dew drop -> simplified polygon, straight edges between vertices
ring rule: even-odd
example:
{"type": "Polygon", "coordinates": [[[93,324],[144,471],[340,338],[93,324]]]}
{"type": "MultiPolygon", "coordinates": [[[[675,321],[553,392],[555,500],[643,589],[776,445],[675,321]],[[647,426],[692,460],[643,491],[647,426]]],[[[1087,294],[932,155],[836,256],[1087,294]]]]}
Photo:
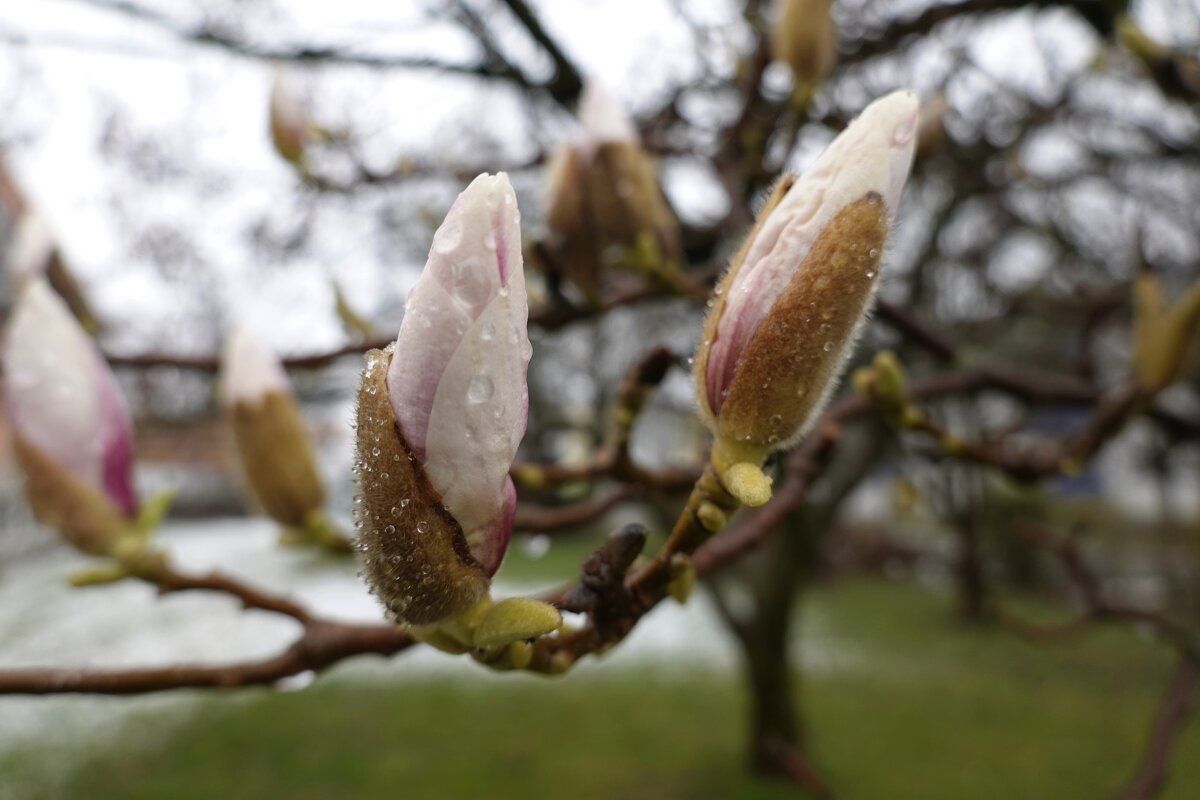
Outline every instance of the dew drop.
{"type": "Polygon", "coordinates": [[[484,375],[478,375],[471,378],[468,386],[467,395],[468,401],[475,404],[483,403],[490,399],[494,393],[494,385],[491,379],[484,375]]]}
{"type": "Polygon", "coordinates": [[[380,448],[376,447],[371,450],[372,456],[378,457],[380,454],[380,448]]]}
{"type": "Polygon", "coordinates": [[[454,251],[461,243],[463,236],[463,229],[461,223],[453,222],[441,226],[435,234],[434,241],[434,250],[439,253],[444,254],[448,254],[454,251]]]}
{"type": "Polygon", "coordinates": [[[426,533],[428,530],[428,525],[425,521],[421,521],[416,524],[416,529],[418,533],[426,533]]]}
{"type": "Polygon", "coordinates": [[[823,349],[826,353],[832,351],[833,347],[833,342],[827,342],[823,345],[823,349]]]}

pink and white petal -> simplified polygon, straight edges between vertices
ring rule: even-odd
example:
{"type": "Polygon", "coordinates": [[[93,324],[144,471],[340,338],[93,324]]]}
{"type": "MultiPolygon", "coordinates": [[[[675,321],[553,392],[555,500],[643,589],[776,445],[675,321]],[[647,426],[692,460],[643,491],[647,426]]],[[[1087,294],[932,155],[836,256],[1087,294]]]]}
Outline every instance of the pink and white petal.
{"type": "Polygon", "coordinates": [[[98,352],[94,352],[95,391],[99,401],[99,432],[101,452],[102,485],[108,495],[128,517],[136,516],[138,503],[133,481],[134,451],[134,440],[132,423],[122,394],[110,369],[98,352]]]}
{"type": "Polygon", "coordinates": [[[100,423],[100,402],[95,390],[96,356],[93,344],[63,302],[43,280],[34,280],[22,291],[10,322],[4,353],[6,410],[16,432],[63,467],[96,486],[102,486],[100,423]]]}
{"type": "Polygon", "coordinates": [[[240,402],[259,404],[267,394],[273,392],[291,393],[292,389],[290,381],[279,359],[262,345],[246,327],[242,326],[237,328],[227,337],[221,363],[220,392],[222,403],[229,408],[240,402]]]}
{"type": "Polygon", "coordinates": [[[515,195],[504,173],[495,176],[479,175],[458,198],[436,233],[427,264],[409,298],[388,375],[389,396],[400,427],[417,457],[424,457],[426,436],[434,397],[451,356],[457,351],[467,331],[504,287],[521,271],[520,230],[515,195]]]}
{"type": "Polygon", "coordinates": [[[602,84],[595,80],[590,80],[586,85],[579,102],[578,117],[584,130],[585,141],[588,146],[595,147],[608,142],[624,142],[637,145],[640,140],[639,134],[628,114],[602,84]]]}
{"type": "Polygon", "coordinates": [[[730,289],[709,357],[706,385],[714,414],[719,412],[723,388],[728,386],[744,347],[791,281],[796,267],[802,263],[819,235],[844,207],[874,191],[883,197],[890,216],[894,214],[912,162],[918,110],[916,95],[908,91],[897,91],[875,101],[835,139],[812,166],[801,175],[766,220],[747,249],[742,267],[730,289]]]}
{"type": "Polygon", "coordinates": [[[466,536],[472,555],[481,565],[489,577],[495,574],[502,562],[513,532],[517,503],[517,496],[514,483],[511,478],[506,478],[500,515],[482,528],[467,534],[466,536]]]}
{"type": "Polygon", "coordinates": [[[487,525],[500,511],[505,481],[527,424],[528,399],[526,374],[531,350],[526,330],[528,312],[522,272],[515,271],[509,283],[468,330],[445,369],[436,392],[426,438],[425,471],[466,534],[487,525]]]}

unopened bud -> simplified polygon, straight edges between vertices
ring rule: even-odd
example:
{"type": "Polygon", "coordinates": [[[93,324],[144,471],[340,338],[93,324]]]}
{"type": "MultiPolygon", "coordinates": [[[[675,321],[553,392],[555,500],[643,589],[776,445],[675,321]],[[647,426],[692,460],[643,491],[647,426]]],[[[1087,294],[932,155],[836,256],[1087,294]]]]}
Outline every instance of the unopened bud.
{"type": "Polygon", "coordinates": [[[771,30],[771,47],[774,60],[788,64],[793,74],[795,83],[795,95],[798,103],[806,105],[817,87],[831,74],[837,63],[837,32],[831,13],[832,0],[776,0],[773,9],[774,19],[771,30]]]}
{"type": "Polygon", "coordinates": [[[508,473],[527,422],[526,373],[530,352],[518,209],[511,185],[503,174],[479,177],[459,196],[435,236],[426,267],[410,294],[397,342],[386,351],[369,351],[358,400],[357,425],[358,521],[364,578],[391,613],[407,623],[422,625],[443,621],[468,611],[486,595],[491,577],[499,567],[511,536],[516,506],[515,489],[508,473]]]}
{"type": "Polygon", "coordinates": [[[1193,284],[1173,306],[1166,306],[1159,277],[1152,273],[1142,273],[1134,282],[1134,329],[1132,355],[1133,369],[1142,388],[1151,395],[1157,394],[1176,380],[1182,370],[1188,347],[1195,340],[1200,323],[1200,281],[1193,284]]]}
{"type": "Polygon", "coordinates": [[[245,328],[238,328],[227,339],[221,366],[220,390],[222,402],[228,414],[244,475],[253,497],[268,515],[285,526],[301,530],[322,508],[324,493],[308,433],[304,426],[291,384],[279,360],[265,349],[245,328]]]}
{"type": "Polygon", "coordinates": [[[753,463],[771,450],[790,447],[807,432],[834,389],[837,378],[865,320],[876,291],[887,234],[911,165],[918,103],[915,94],[901,90],[874,102],[836,139],[814,165],[793,183],[785,181],[761,214],[746,243],[718,287],[695,361],[695,378],[701,414],[719,441],[760,455],[744,459],[753,463]]]}
{"type": "Polygon", "coordinates": [[[11,319],[4,348],[5,403],[19,462],[26,476],[26,494],[36,518],[55,528],[76,547],[92,554],[108,554],[118,537],[134,520],[140,510],[132,483],[133,441],[131,422],[117,383],[96,347],[61,300],[44,280],[36,279],[22,290],[11,319]]]}
{"type": "Polygon", "coordinates": [[[581,137],[560,147],[547,170],[546,207],[552,245],[570,280],[590,300],[596,301],[603,272],[610,267],[633,268],[660,274],[676,267],[680,254],[679,227],[659,187],[656,164],[642,148],[632,122],[612,97],[594,81],[587,86],[580,102],[581,137]]]}

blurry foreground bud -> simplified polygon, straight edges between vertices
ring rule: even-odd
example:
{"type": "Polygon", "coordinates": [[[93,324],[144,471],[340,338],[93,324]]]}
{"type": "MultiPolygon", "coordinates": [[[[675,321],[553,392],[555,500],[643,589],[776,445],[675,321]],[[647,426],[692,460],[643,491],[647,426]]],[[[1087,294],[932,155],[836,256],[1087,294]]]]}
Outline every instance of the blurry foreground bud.
{"type": "Polygon", "coordinates": [[[5,402],[18,460],[26,478],[26,494],[37,520],[56,528],[75,548],[98,555],[112,554],[119,537],[134,525],[139,508],[132,482],[133,449],[132,426],[122,397],[112,374],[93,342],[45,280],[33,280],[22,290],[10,321],[4,348],[5,402]]]}
{"type": "Polygon", "coordinates": [[[491,577],[500,565],[513,528],[516,493],[508,473],[527,424],[528,397],[526,375],[531,349],[527,334],[527,311],[518,206],[506,174],[478,176],[456,200],[434,237],[427,264],[409,296],[397,341],[385,351],[369,351],[358,400],[357,425],[358,521],[365,579],[388,610],[405,623],[425,625],[463,614],[486,597],[491,577]]]}
{"type": "Polygon", "coordinates": [[[221,401],[228,414],[245,479],[254,498],[267,514],[285,527],[285,534],[292,540],[313,542],[335,549],[345,549],[346,543],[333,529],[323,511],[324,493],[309,437],[289,380],[280,362],[271,354],[244,328],[237,328],[227,339],[221,365],[220,388],[221,401]]]}
{"type": "Polygon", "coordinates": [[[831,13],[832,0],[775,0],[771,33],[772,56],[774,60],[785,63],[790,67],[794,78],[794,96],[798,106],[807,107],[815,91],[834,70],[837,60],[837,32],[831,13]]]}
{"type": "Polygon", "coordinates": [[[1189,346],[1196,338],[1200,323],[1200,281],[1193,284],[1173,306],[1166,306],[1158,276],[1152,273],[1140,274],[1134,284],[1134,328],[1132,353],[1133,369],[1139,384],[1148,394],[1155,395],[1179,378],[1189,346]]]}
{"type": "Polygon", "coordinates": [[[717,289],[694,365],[700,412],[717,438],[712,457],[720,472],[739,462],[759,465],[769,451],[792,446],[805,434],[832,392],[839,373],[867,316],[877,285],[885,239],[912,162],[918,103],[914,93],[900,90],[874,102],[836,138],[813,166],[797,179],[782,182],[759,215],[755,227],[717,289]]]}
{"type": "Polygon", "coordinates": [[[272,142],[279,155],[292,164],[303,168],[305,155],[308,148],[328,138],[326,132],[314,123],[302,104],[293,87],[282,71],[276,71],[272,84],[269,103],[269,125],[272,142]]]}
{"type": "Polygon", "coordinates": [[[661,280],[675,281],[680,259],[679,227],[658,185],[656,164],[641,147],[635,126],[613,98],[598,84],[592,81],[584,90],[578,111],[583,134],[577,139],[562,145],[547,168],[546,206],[552,246],[567,275],[589,302],[598,302],[603,273],[612,266],[639,271],[661,280]]]}
{"type": "Polygon", "coordinates": [[[6,268],[14,291],[19,291],[34,280],[45,279],[53,290],[63,299],[71,312],[87,331],[98,330],[97,320],[79,285],[65,263],[53,233],[43,216],[35,211],[27,209],[19,219],[6,258],[6,268]]]}

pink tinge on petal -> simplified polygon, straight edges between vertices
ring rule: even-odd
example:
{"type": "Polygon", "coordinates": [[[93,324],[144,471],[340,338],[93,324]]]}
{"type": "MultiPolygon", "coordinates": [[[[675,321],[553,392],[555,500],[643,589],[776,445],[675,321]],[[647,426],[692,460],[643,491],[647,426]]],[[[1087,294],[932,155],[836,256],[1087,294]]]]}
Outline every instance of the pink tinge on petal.
{"type": "Polygon", "coordinates": [[[476,535],[471,546],[471,554],[481,565],[489,577],[493,576],[501,565],[513,532],[517,503],[517,496],[513,480],[509,477],[504,480],[503,499],[499,515],[476,535]]]}
{"type": "Polygon", "coordinates": [[[499,278],[501,286],[507,286],[508,282],[507,247],[507,238],[501,218],[499,208],[492,218],[492,233],[497,243],[496,252],[499,278]]]}
{"type": "Polygon", "coordinates": [[[739,276],[730,288],[731,296],[728,300],[724,313],[717,327],[715,339],[711,344],[706,376],[706,384],[709,406],[714,415],[719,413],[737,370],[740,354],[777,298],[774,294],[764,291],[764,286],[771,276],[769,270],[761,268],[749,270],[750,265],[746,265],[747,274],[739,276]],[[732,295],[736,292],[745,296],[736,298],[732,295]]]}
{"type": "Polygon", "coordinates": [[[126,514],[137,511],[131,476],[133,454],[132,427],[115,381],[98,350],[61,300],[43,280],[35,280],[22,290],[11,317],[4,346],[5,396],[8,415],[17,434],[60,465],[91,485],[108,493],[126,514]]]}
{"type": "Polygon", "coordinates": [[[108,366],[97,351],[95,355],[96,389],[99,402],[99,438],[101,450],[102,478],[105,491],[124,513],[131,518],[137,515],[138,503],[133,482],[134,444],[132,425],[120,391],[108,366]]]}

